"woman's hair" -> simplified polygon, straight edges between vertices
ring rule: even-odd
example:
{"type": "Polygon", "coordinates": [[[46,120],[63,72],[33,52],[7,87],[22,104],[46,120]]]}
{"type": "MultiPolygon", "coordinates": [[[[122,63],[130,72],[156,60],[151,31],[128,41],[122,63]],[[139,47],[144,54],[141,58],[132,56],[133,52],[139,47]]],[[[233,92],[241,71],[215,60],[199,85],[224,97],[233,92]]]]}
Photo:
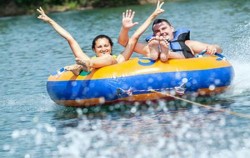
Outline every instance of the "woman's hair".
{"type": "Polygon", "coordinates": [[[113,43],[111,38],[109,36],[105,35],[99,35],[95,37],[92,42],[92,49],[94,49],[96,44],[96,41],[99,39],[104,38],[108,39],[109,43],[110,43],[111,47],[113,47],[113,43]]]}

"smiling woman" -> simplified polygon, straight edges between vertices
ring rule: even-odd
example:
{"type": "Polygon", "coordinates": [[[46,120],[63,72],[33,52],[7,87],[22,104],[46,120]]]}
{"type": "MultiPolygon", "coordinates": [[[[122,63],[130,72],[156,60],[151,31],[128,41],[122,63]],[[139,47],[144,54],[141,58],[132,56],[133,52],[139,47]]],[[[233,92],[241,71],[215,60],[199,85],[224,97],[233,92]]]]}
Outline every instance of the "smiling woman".
{"type": "Polygon", "coordinates": [[[77,64],[65,67],[66,70],[72,71],[75,75],[79,75],[79,74],[82,70],[86,71],[90,71],[90,68],[98,68],[112,64],[115,64],[116,62],[114,58],[111,55],[113,43],[109,37],[105,35],[98,36],[94,39],[93,50],[96,54],[98,58],[92,59],[91,60],[81,48],[78,43],[69,32],[68,32],[56,22],[45,14],[44,10],[40,7],[40,8],[36,10],[41,14],[38,17],[38,18],[51,25],[58,34],[60,35],[68,42],[71,49],[75,57],[77,62],[81,64],[77,64]]]}
{"type": "Polygon", "coordinates": [[[75,57],[76,62],[77,64],[65,67],[66,70],[71,71],[76,75],[79,75],[81,71],[85,71],[88,72],[94,69],[95,69],[114,64],[123,62],[128,60],[131,56],[133,52],[135,46],[138,40],[141,35],[147,28],[155,18],[159,15],[165,11],[161,8],[164,3],[159,1],[158,0],[156,8],[152,13],[146,20],[135,32],[128,41],[128,42],[124,50],[117,57],[117,58],[111,55],[112,53],[112,49],[113,43],[109,37],[105,35],[98,35],[94,40],[92,46],[92,48],[96,55],[96,58],[90,58],[81,48],[78,43],[69,32],[68,32],[56,22],[45,14],[44,10],[40,7],[40,8],[36,10],[41,14],[38,17],[38,18],[51,25],[57,33],[63,37],[68,43],[75,57]]]}

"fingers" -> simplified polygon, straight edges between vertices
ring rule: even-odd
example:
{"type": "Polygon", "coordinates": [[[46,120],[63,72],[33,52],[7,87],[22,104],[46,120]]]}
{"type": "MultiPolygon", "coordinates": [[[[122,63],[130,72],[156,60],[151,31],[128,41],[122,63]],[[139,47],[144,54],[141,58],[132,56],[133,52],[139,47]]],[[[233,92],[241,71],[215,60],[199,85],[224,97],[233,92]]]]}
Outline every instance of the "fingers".
{"type": "Polygon", "coordinates": [[[123,19],[127,18],[131,18],[131,12],[133,11],[129,10],[125,10],[127,11],[123,12],[123,19]]]}
{"type": "Polygon", "coordinates": [[[42,19],[42,13],[40,9],[37,9],[37,11],[38,11],[40,15],[36,18],[41,19],[42,19]]]}
{"type": "Polygon", "coordinates": [[[40,9],[42,12],[43,14],[44,12],[44,11],[41,6],[40,9]]]}
{"type": "Polygon", "coordinates": [[[130,9],[126,11],[126,17],[130,17],[129,18],[131,17],[131,13],[132,11],[130,9]]]}
{"type": "Polygon", "coordinates": [[[158,0],[157,5],[157,9],[161,9],[161,8],[164,3],[165,2],[160,2],[160,0],[158,0]]]}
{"type": "Polygon", "coordinates": [[[165,2],[160,2],[160,0],[158,0],[157,4],[157,8],[160,9],[164,3],[165,2]]]}
{"type": "Polygon", "coordinates": [[[39,7],[37,10],[41,15],[45,15],[45,13],[43,9],[41,8],[43,7],[39,7]]]}
{"type": "Polygon", "coordinates": [[[137,22],[134,22],[133,25],[134,26],[140,23],[137,22]]]}
{"type": "Polygon", "coordinates": [[[160,10],[162,6],[163,6],[164,2],[161,2],[159,6],[160,10]]]}
{"type": "Polygon", "coordinates": [[[133,20],[135,13],[135,11],[132,11],[131,19],[132,18],[133,20]]]}
{"type": "Polygon", "coordinates": [[[210,55],[214,55],[217,51],[217,49],[213,46],[207,46],[206,51],[206,53],[210,55]]]}
{"type": "Polygon", "coordinates": [[[215,47],[213,50],[212,48],[211,55],[214,55],[217,51],[217,49],[215,47]]]}
{"type": "Polygon", "coordinates": [[[37,9],[36,10],[41,14],[41,10],[37,9]]]}
{"type": "Polygon", "coordinates": [[[125,12],[123,12],[122,16],[123,14],[123,20],[126,16],[125,15],[125,12]]]}
{"type": "Polygon", "coordinates": [[[37,10],[40,14],[37,18],[42,20],[46,22],[47,22],[49,21],[49,17],[47,16],[42,8],[43,7],[39,7],[38,9],[37,7],[37,10]]]}
{"type": "Polygon", "coordinates": [[[124,28],[131,28],[138,24],[138,22],[133,22],[133,19],[135,15],[135,12],[130,9],[126,10],[125,12],[123,12],[122,16],[123,14],[122,24],[124,28]]]}
{"type": "Polygon", "coordinates": [[[131,10],[131,9],[127,9],[129,10],[126,10],[126,12],[123,12],[123,18],[131,18],[132,19],[134,17],[135,13],[136,12],[131,10]]]}
{"type": "Polygon", "coordinates": [[[155,10],[155,14],[158,15],[164,12],[163,8],[162,10],[161,8],[164,3],[165,2],[161,2],[158,0],[156,9],[155,10]]]}

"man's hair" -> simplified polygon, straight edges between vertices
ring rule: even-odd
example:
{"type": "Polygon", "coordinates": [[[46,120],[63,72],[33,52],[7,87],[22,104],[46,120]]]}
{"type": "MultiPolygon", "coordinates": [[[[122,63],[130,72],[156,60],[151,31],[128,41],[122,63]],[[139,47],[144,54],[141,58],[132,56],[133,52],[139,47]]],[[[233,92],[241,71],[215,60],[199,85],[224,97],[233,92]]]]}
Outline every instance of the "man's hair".
{"type": "Polygon", "coordinates": [[[154,29],[153,29],[155,24],[158,24],[162,22],[166,22],[168,25],[172,26],[170,22],[168,20],[164,19],[155,19],[152,25],[152,30],[154,33],[154,29]]]}

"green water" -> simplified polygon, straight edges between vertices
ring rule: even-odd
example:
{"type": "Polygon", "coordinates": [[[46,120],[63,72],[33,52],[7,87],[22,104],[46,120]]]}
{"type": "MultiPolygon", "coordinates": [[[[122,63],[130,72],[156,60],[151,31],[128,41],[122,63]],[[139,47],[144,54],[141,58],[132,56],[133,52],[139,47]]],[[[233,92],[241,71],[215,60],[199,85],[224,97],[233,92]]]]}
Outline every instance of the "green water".
{"type": "MultiPolygon", "coordinates": [[[[20,157],[30,158],[59,157],[84,157],[88,158],[99,157],[138,157],[148,157],[152,158],[167,157],[177,158],[188,157],[215,157],[241,158],[250,156],[250,120],[197,107],[178,101],[167,102],[161,101],[154,103],[148,102],[143,105],[137,104],[127,106],[122,104],[86,109],[67,108],[56,104],[51,101],[46,91],[46,80],[50,73],[66,65],[74,63],[74,59],[67,42],[56,34],[50,26],[40,21],[34,15],[0,18],[0,66],[1,70],[0,77],[1,85],[0,98],[0,153],[1,157],[15,158],[20,157]]],[[[184,27],[191,29],[191,39],[211,43],[216,43],[222,46],[224,54],[233,65],[235,70],[235,78],[231,88],[225,93],[213,99],[202,101],[202,103],[217,106],[221,106],[240,113],[250,114],[250,76],[249,72],[250,46],[250,0],[214,0],[210,2],[199,0],[185,0],[165,3],[164,7],[165,11],[161,18],[166,18],[174,24],[175,28],[184,27]]],[[[121,24],[121,13],[129,7],[136,11],[135,21],[142,23],[155,7],[151,5],[137,6],[56,13],[50,15],[74,36],[88,55],[92,55],[91,44],[93,37],[104,32],[112,38],[115,44],[114,49],[114,55],[124,49],[117,43],[117,39],[121,24]]],[[[149,28],[139,41],[141,41],[152,32],[149,28]]]]}

